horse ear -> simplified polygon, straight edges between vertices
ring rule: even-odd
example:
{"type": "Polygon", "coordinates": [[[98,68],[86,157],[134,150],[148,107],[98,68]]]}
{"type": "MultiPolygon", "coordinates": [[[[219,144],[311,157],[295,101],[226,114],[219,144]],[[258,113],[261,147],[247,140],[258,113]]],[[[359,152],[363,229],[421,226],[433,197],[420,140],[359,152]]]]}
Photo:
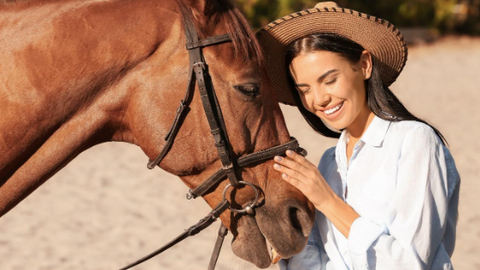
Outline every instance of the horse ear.
{"type": "Polygon", "coordinates": [[[208,4],[208,2],[212,2],[211,1],[205,0],[187,0],[188,6],[190,6],[192,8],[192,12],[196,19],[198,20],[204,16],[206,11],[206,8],[208,4]]]}
{"type": "Polygon", "coordinates": [[[192,12],[196,18],[196,19],[200,20],[202,17],[207,16],[207,17],[220,10],[228,10],[233,9],[233,3],[229,0],[186,0],[186,1],[192,9],[192,12]]]}

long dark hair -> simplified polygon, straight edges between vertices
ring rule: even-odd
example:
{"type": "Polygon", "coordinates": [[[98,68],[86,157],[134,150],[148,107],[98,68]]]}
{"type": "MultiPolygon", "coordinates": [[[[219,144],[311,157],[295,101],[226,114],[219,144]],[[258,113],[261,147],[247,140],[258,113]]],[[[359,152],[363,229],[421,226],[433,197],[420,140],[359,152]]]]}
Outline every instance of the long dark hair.
{"type": "MultiPolygon", "coordinates": [[[[380,74],[375,67],[375,57],[372,56],[373,65],[371,78],[365,81],[366,95],[367,104],[371,111],[377,116],[382,119],[390,121],[395,121],[412,120],[424,123],[432,128],[445,145],[446,140],[439,130],[425,121],[412,114],[383,82],[380,74]]],[[[327,51],[336,53],[346,59],[353,64],[358,63],[362,53],[365,49],[359,44],[351,40],[335,34],[325,33],[314,33],[296,40],[290,44],[287,50],[285,59],[287,68],[291,64],[292,60],[297,56],[303,53],[318,51],[327,51]]],[[[308,111],[302,104],[298,91],[293,90],[294,99],[300,111],[310,125],[318,132],[326,136],[337,138],[341,135],[328,129],[318,116],[308,111]]],[[[291,89],[295,89],[291,75],[287,74],[292,87],[291,89]]]]}

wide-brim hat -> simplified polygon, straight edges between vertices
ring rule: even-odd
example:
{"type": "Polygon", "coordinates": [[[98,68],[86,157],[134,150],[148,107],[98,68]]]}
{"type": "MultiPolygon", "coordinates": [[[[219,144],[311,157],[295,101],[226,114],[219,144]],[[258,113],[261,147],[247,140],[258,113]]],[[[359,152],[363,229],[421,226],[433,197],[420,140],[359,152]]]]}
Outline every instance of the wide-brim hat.
{"type": "Polygon", "coordinates": [[[266,67],[276,94],[279,101],[286,104],[297,106],[292,91],[295,91],[289,83],[285,58],[286,49],[290,43],[304,36],[315,33],[327,33],[336,34],[356,42],[373,55],[374,61],[374,67],[379,73],[384,85],[389,86],[394,82],[404,67],[408,53],[405,39],[398,29],[388,21],[350,9],[340,7],[334,2],[320,2],[313,8],[300,11],[283,17],[270,23],[257,32],[257,37],[264,52],[266,60],[266,67]]]}

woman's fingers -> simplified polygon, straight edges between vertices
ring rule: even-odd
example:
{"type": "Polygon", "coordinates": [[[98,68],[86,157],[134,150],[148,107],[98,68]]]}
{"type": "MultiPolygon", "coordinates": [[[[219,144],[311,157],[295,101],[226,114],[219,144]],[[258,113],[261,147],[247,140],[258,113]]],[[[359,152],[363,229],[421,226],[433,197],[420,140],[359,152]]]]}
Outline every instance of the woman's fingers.
{"type": "Polygon", "coordinates": [[[287,157],[275,156],[274,161],[279,164],[285,167],[287,167],[296,171],[300,171],[304,168],[301,167],[304,167],[301,163],[294,160],[289,157],[287,157]]]}
{"type": "Polygon", "coordinates": [[[331,199],[333,192],[325,181],[325,180],[318,170],[316,166],[311,163],[302,156],[292,151],[287,151],[287,157],[274,156],[274,160],[275,162],[273,166],[275,170],[279,171],[281,173],[284,180],[298,189],[320,210],[325,201],[331,199]]]}
{"type": "Polygon", "coordinates": [[[298,177],[297,175],[293,175],[293,173],[301,173],[302,169],[303,166],[299,163],[288,158],[280,157],[281,156],[277,156],[274,158],[275,162],[276,162],[283,167],[290,169],[288,171],[287,169],[287,174],[294,177],[298,177]]]}
{"type": "Polygon", "coordinates": [[[296,171],[289,168],[276,163],[274,165],[274,169],[282,173],[282,178],[289,183],[298,188],[301,183],[301,182],[299,179],[300,174],[296,171]]]}
{"type": "MultiPolygon", "coordinates": [[[[273,168],[282,173],[282,178],[290,182],[296,186],[301,183],[305,183],[309,182],[308,175],[315,174],[311,172],[312,168],[306,167],[303,165],[309,165],[304,162],[305,161],[299,160],[299,162],[288,157],[284,157],[276,156],[274,159],[275,163],[273,168]]],[[[317,170],[316,167],[312,169],[317,170]]]]}
{"type": "Polygon", "coordinates": [[[287,157],[291,158],[291,159],[305,167],[309,168],[310,170],[313,166],[314,169],[317,169],[317,167],[309,161],[302,155],[299,154],[294,151],[290,150],[287,150],[286,153],[287,157]]]}
{"type": "Polygon", "coordinates": [[[280,165],[289,169],[288,174],[289,175],[295,178],[301,177],[300,175],[304,176],[311,175],[311,170],[317,170],[317,168],[301,155],[297,154],[289,149],[287,152],[287,157],[275,156],[274,161],[280,165]]]}
{"type": "Polygon", "coordinates": [[[287,164],[291,165],[293,164],[284,158],[279,159],[275,158],[275,161],[279,163],[274,164],[274,168],[282,173],[282,176],[285,180],[286,177],[284,176],[289,176],[298,179],[300,176],[300,174],[298,170],[287,165],[287,164]]]}

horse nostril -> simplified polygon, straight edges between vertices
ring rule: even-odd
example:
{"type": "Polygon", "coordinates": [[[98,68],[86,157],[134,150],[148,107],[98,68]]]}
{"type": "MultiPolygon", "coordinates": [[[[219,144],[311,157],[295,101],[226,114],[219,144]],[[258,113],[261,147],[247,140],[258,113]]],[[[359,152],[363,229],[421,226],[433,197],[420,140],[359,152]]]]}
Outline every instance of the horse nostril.
{"type": "Polygon", "coordinates": [[[289,210],[289,217],[292,225],[295,229],[300,230],[302,229],[301,224],[299,220],[297,215],[298,209],[294,207],[290,207],[289,210]]]}
{"type": "Polygon", "coordinates": [[[290,207],[289,210],[289,217],[292,227],[303,234],[303,236],[307,237],[309,235],[310,231],[309,227],[311,227],[307,224],[311,223],[309,221],[308,215],[299,209],[295,207],[290,207]]]}

